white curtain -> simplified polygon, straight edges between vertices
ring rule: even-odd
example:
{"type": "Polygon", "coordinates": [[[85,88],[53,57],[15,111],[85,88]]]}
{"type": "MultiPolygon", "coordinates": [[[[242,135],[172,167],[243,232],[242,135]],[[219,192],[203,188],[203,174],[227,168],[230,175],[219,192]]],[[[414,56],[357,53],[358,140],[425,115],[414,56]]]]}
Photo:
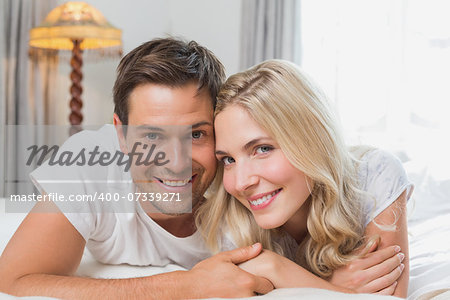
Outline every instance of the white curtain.
{"type": "Polygon", "coordinates": [[[241,35],[241,53],[240,68],[243,70],[265,60],[274,58],[294,60],[296,53],[295,49],[297,35],[295,33],[298,28],[296,15],[299,4],[299,0],[242,0],[241,35]]]}
{"type": "Polygon", "coordinates": [[[366,143],[385,148],[401,155],[404,160],[418,160],[428,165],[436,176],[450,178],[450,120],[447,109],[450,98],[450,2],[445,0],[340,0],[306,0],[302,2],[301,14],[302,56],[301,65],[322,87],[336,106],[348,139],[352,143],[366,143]]]}
{"type": "Polygon", "coordinates": [[[5,24],[4,20],[6,19],[5,3],[1,1],[0,18],[0,37],[0,197],[4,196],[5,186],[5,145],[6,139],[5,135],[6,113],[6,91],[5,93],[6,82],[5,78],[6,72],[6,68],[4,67],[6,64],[6,51],[5,36],[2,34],[5,33],[5,24]]]}
{"type": "MultiPolygon", "coordinates": [[[[7,131],[7,125],[39,125],[48,124],[50,115],[48,110],[52,105],[52,92],[51,83],[55,80],[57,69],[57,60],[56,53],[47,54],[39,57],[35,56],[30,58],[28,51],[29,30],[42,22],[47,14],[56,4],[56,0],[1,0],[0,49],[1,68],[0,77],[0,166],[0,197],[13,193],[21,192],[30,192],[29,188],[25,191],[21,190],[15,182],[28,179],[28,175],[23,168],[24,165],[15,150],[20,149],[23,138],[17,129],[7,131]]],[[[32,135],[34,139],[39,139],[39,131],[32,135]]]]}

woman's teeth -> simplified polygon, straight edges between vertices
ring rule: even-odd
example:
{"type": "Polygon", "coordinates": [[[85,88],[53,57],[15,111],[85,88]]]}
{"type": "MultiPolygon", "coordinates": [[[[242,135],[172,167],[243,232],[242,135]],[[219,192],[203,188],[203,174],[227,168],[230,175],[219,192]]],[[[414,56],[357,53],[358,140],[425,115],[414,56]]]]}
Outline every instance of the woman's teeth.
{"type": "Polygon", "coordinates": [[[260,205],[261,204],[267,201],[271,198],[280,191],[278,190],[277,190],[273,192],[272,193],[262,197],[256,200],[252,201],[249,202],[254,206],[260,205]]]}

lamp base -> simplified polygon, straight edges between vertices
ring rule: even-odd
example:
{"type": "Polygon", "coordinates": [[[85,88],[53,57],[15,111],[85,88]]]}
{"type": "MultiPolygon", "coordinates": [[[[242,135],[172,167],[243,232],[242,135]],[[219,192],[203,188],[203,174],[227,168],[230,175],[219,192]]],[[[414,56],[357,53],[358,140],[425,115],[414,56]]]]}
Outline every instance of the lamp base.
{"type": "Polygon", "coordinates": [[[70,77],[72,84],[70,88],[71,99],[69,104],[71,111],[69,118],[70,124],[72,125],[71,130],[71,135],[73,134],[72,131],[75,133],[82,130],[81,125],[83,118],[82,112],[81,111],[83,104],[81,99],[81,95],[83,91],[81,83],[83,76],[82,71],[81,71],[83,62],[82,57],[82,51],[80,47],[82,40],[77,39],[73,39],[72,42],[73,42],[72,57],[70,63],[72,70],[70,74],[70,77]]]}

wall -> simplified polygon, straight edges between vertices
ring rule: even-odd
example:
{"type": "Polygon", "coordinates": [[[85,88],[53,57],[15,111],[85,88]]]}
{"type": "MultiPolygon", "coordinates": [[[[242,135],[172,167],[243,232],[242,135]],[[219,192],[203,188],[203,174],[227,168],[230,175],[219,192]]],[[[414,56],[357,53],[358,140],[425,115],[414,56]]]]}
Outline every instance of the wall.
{"type": "MultiPolygon", "coordinates": [[[[229,75],[238,72],[241,7],[241,0],[167,0],[135,0],[131,1],[87,0],[86,2],[100,10],[109,22],[122,30],[124,54],[144,42],[156,37],[162,37],[170,35],[196,41],[212,50],[223,63],[229,75]]],[[[115,68],[120,60],[91,61],[85,61],[83,67],[83,92],[82,99],[84,103],[83,112],[85,125],[97,125],[112,122],[113,107],[112,100],[112,88],[115,78],[115,68]]],[[[69,62],[60,60],[58,81],[55,85],[61,98],[56,108],[57,116],[55,123],[60,125],[68,124],[68,116],[70,112],[68,106],[70,82],[69,78],[70,70],[69,62]]],[[[58,5],[65,3],[67,1],[58,0],[58,5]]]]}
{"type": "Polygon", "coordinates": [[[175,35],[182,36],[196,41],[212,50],[222,62],[226,68],[227,76],[235,73],[239,71],[240,30],[241,14],[241,0],[170,0],[170,15],[171,19],[170,26],[170,32],[175,35]]]}

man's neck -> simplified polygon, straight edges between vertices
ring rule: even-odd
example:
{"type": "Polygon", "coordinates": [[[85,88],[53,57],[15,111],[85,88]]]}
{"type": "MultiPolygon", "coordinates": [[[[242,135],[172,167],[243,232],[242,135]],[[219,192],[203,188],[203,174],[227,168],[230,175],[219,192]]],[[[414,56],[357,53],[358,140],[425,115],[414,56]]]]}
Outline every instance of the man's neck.
{"type": "Polygon", "coordinates": [[[171,215],[160,213],[147,213],[148,216],[160,226],[168,232],[173,235],[181,238],[190,236],[196,232],[195,219],[195,214],[199,206],[205,201],[197,201],[196,205],[192,208],[192,212],[176,215],[171,215]]]}
{"type": "Polygon", "coordinates": [[[160,226],[168,232],[177,237],[187,237],[193,234],[196,230],[194,218],[193,213],[188,213],[180,215],[174,216],[170,216],[160,213],[146,213],[151,218],[160,226]]]}

